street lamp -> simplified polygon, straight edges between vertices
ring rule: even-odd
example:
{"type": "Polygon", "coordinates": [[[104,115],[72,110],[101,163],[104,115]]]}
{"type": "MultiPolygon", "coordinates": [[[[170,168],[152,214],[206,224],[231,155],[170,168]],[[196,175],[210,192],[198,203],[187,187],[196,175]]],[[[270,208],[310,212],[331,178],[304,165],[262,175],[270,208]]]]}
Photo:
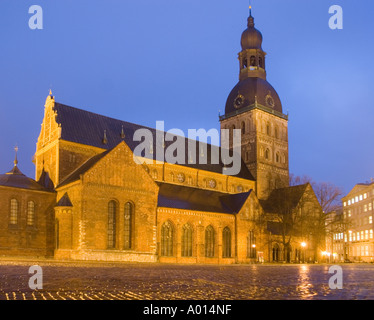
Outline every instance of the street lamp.
{"type": "Polygon", "coordinates": [[[305,250],[307,245],[306,242],[301,242],[301,246],[303,250],[303,264],[305,261],[305,250]]]}

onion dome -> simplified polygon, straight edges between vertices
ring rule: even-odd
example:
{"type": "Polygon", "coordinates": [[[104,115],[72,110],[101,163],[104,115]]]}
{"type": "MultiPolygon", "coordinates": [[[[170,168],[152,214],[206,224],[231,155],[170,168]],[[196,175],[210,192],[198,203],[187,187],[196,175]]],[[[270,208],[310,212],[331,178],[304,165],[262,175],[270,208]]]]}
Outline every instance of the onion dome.
{"type": "Polygon", "coordinates": [[[251,49],[258,49],[262,50],[262,44],[263,38],[261,32],[259,31],[255,28],[254,19],[250,13],[250,15],[248,19],[248,27],[242,34],[241,40],[241,44],[242,50],[251,49]]]}

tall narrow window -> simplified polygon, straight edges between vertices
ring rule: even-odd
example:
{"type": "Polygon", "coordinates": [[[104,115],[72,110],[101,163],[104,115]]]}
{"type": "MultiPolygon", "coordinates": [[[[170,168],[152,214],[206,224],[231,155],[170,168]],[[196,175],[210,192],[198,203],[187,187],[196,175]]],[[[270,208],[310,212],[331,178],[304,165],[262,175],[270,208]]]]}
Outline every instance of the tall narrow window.
{"type": "Polygon", "coordinates": [[[263,68],[263,58],[261,57],[259,57],[259,67],[263,68]]]}
{"type": "Polygon", "coordinates": [[[124,249],[131,249],[132,247],[132,229],[133,211],[133,207],[132,203],[128,202],[125,205],[124,225],[124,249]]]}
{"type": "Polygon", "coordinates": [[[161,234],[161,255],[164,256],[173,256],[173,228],[170,222],[165,222],[162,227],[161,234]]]}
{"type": "Polygon", "coordinates": [[[59,220],[57,219],[55,219],[55,249],[59,249],[59,220]]]}
{"type": "Polygon", "coordinates": [[[243,122],[245,121],[241,122],[241,131],[242,135],[244,135],[246,131],[245,126],[245,122],[243,122]]]}
{"type": "Polygon", "coordinates": [[[256,57],[255,56],[251,56],[250,59],[250,65],[252,66],[256,66],[256,57]]]}
{"type": "Polygon", "coordinates": [[[193,240],[192,237],[192,227],[188,224],[187,224],[183,226],[182,235],[182,256],[187,257],[191,257],[192,255],[193,240]]]}
{"type": "Polygon", "coordinates": [[[249,231],[248,236],[247,244],[248,242],[247,254],[248,258],[256,258],[256,239],[254,235],[254,231],[249,231]]]}
{"type": "Polygon", "coordinates": [[[35,224],[35,203],[32,201],[28,201],[27,210],[27,226],[34,226],[35,224]]]}
{"type": "Polygon", "coordinates": [[[266,127],[266,131],[267,135],[269,135],[270,137],[271,133],[271,128],[269,123],[267,123],[266,127]]]}
{"type": "Polygon", "coordinates": [[[265,159],[269,160],[270,158],[270,151],[271,150],[267,149],[265,151],[265,159]]]}
{"type": "Polygon", "coordinates": [[[108,249],[112,249],[116,247],[116,214],[117,208],[116,202],[112,200],[112,201],[109,202],[108,207],[108,249]]]}
{"type": "Polygon", "coordinates": [[[17,225],[18,223],[18,214],[19,208],[18,201],[15,199],[11,199],[10,206],[10,218],[9,223],[12,225],[17,225]]]}
{"type": "Polygon", "coordinates": [[[223,237],[223,244],[222,242],[223,248],[223,252],[222,254],[223,258],[227,258],[231,257],[231,230],[227,227],[226,226],[223,230],[222,239],[223,237]]]}
{"type": "Polygon", "coordinates": [[[208,257],[214,257],[214,230],[212,226],[208,226],[206,229],[205,234],[205,256],[208,257]]]}

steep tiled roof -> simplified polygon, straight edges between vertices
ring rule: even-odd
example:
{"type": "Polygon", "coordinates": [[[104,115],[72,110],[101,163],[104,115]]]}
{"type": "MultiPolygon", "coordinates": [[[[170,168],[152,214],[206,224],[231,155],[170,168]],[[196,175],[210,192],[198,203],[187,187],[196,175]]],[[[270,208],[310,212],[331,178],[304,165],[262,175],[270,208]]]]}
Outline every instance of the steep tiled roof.
{"type": "Polygon", "coordinates": [[[248,198],[252,190],[244,193],[236,194],[229,194],[211,190],[205,190],[197,188],[166,183],[157,183],[160,186],[158,198],[158,207],[174,208],[187,210],[233,214],[237,214],[241,209],[248,198]]]}
{"type": "MultiPolygon", "coordinates": [[[[139,142],[133,140],[134,132],[139,129],[146,129],[151,131],[154,138],[156,135],[156,129],[149,128],[128,122],[115,119],[87,111],[62,104],[56,102],[54,108],[57,113],[56,121],[60,124],[62,129],[61,134],[61,139],[87,145],[109,150],[118,145],[121,141],[125,141],[132,151],[134,151],[139,142]],[[106,143],[103,143],[104,133],[105,132],[106,143]]],[[[218,173],[223,173],[224,165],[220,160],[220,164],[212,164],[210,160],[211,154],[211,150],[215,150],[220,154],[221,148],[213,145],[207,144],[207,155],[206,163],[199,163],[195,164],[189,163],[188,144],[189,139],[185,138],[186,143],[185,158],[184,164],[180,165],[218,173]]],[[[235,176],[250,180],[255,180],[242,160],[241,159],[241,171],[235,176]]],[[[153,159],[156,159],[156,139],[154,139],[153,151],[153,159]]],[[[167,150],[168,146],[174,143],[174,141],[165,141],[165,146],[164,150],[167,150]]],[[[199,144],[196,144],[196,158],[198,163],[199,155],[199,144]]]]}
{"type": "Polygon", "coordinates": [[[309,183],[301,185],[282,188],[273,190],[267,200],[261,200],[260,202],[265,212],[274,213],[278,212],[285,210],[291,210],[296,208],[305,192],[307,187],[309,183]]]}

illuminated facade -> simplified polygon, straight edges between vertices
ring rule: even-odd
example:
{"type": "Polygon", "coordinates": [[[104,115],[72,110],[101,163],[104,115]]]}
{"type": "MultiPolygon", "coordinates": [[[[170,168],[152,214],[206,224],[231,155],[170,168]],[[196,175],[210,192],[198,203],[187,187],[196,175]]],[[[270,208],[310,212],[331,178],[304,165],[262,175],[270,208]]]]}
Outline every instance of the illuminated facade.
{"type": "MultiPolygon", "coordinates": [[[[48,243],[53,243],[53,255],[57,259],[188,263],[244,263],[274,261],[313,261],[317,259],[316,255],[318,244],[313,241],[313,225],[305,225],[303,218],[298,225],[290,225],[291,217],[302,217],[306,214],[311,220],[321,209],[309,184],[296,187],[288,187],[288,117],[283,113],[281,102],[275,90],[266,80],[265,53],[261,48],[262,34],[254,28],[254,18],[250,15],[247,28],[242,35],[242,51],[239,55],[240,67],[239,83],[234,87],[227,100],[225,114],[220,119],[222,129],[240,128],[242,133],[242,156],[240,170],[235,176],[226,175],[224,163],[213,164],[209,157],[214,146],[206,145],[207,151],[195,150],[208,161],[190,162],[188,150],[183,163],[172,164],[158,158],[157,146],[152,144],[148,155],[134,157],[134,151],[139,143],[132,138],[138,129],[146,129],[155,134],[155,130],[58,103],[52,93],[46,99],[43,120],[34,157],[36,180],[44,186],[52,186],[53,204],[53,223],[43,227],[48,235],[48,243]],[[281,224],[279,216],[287,217],[281,224]],[[142,164],[137,164],[138,160],[147,160],[142,164]],[[285,235],[289,240],[284,243],[285,235]]],[[[3,206],[3,219],[12,209],[8,206],[3,206]]],[[[38,215],[45,214],[40,208],[38,215]]],[[[5,189],[10,187],[4,182],[5,189]]]]}
{"type": "Polygon", "coordinates": [[[374,182],[357,184],[342,200],[343,210],[344,229],[339,233],[334,234],[334,241],[342,240],[344,237],[345,258],[354,261],[361,261],[372,262],[374,257],[373,217],[374,193],[374,182]]]}

